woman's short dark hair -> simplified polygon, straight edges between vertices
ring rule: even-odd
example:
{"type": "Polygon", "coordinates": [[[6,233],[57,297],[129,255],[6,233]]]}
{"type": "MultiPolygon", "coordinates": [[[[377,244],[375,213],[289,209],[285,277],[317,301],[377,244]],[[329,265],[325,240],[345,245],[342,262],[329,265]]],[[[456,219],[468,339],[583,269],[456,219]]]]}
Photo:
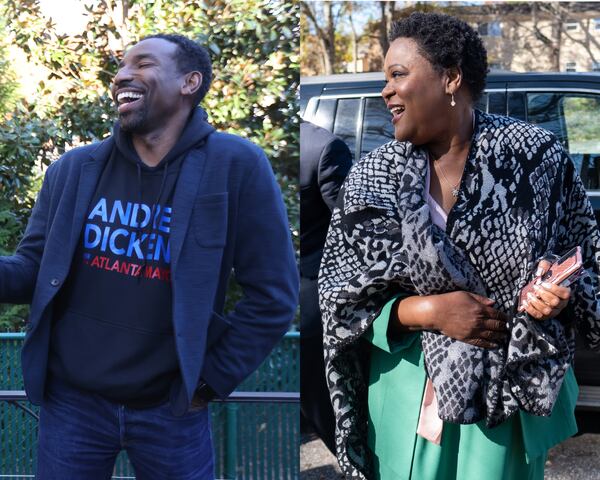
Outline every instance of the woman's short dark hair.
{"type": "Polygon", "coordinates": [[[415,12],[409,16],[393,23],[389,37],[390,43],[399,38],[411,38],[416,42],[422,55],[439,71],[452,67],[460,67],[463,73],[463,78],[471,94],[473,102],[477,101],[483,92],[488,69],[486,50],[477,32],[465,22],[455,17],[443,14],[415,12]]]}
{"type": "Polygon", "coordinates": [[[179,34],[166,34],[158,33],[143,37],[140,41],[153,38],[163,39],[176,45],[175,60],[180,73],[184,74],[193,71],[199,71],[202,75],[202,83],[195,96],[194,100],[197,106],[205,96],[209,89],[212,78],[212,64],[208,52],[203,46],[184,36],[179,34]]]}

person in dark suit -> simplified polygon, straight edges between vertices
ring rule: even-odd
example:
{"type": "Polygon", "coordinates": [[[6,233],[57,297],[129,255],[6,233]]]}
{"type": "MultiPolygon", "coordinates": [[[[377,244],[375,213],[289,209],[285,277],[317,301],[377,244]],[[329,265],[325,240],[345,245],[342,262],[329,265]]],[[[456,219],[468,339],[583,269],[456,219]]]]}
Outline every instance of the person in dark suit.
{"type": "Polygon", "coordinates": [[[210,59],[205,49],[183,36],[158,34],[145,38],[128,50],[122,59],[112,89],[119,116],[112,136],[99,143],[73,149],[49,167],[25,233],[14,256],[0,258],[0,301],[32,304],[22,356],[23,373],[27,397],[40,408],[37,479],[110,479],[117,454],[125,448],[139,478],[214,479],[214,464],[206,404],[214,396],[224,398],[258,366],[289,327],[297,305],[298,276],[285,208],[269,162],[262,151],[245,139],[218,132],[206,122],[207,115],[198,105],[208,90],[212,76],[210,59]],[[233,269],[244,294],[231,313],[223,314],[228,278],[233,269]]]}
{"type": "Polygon", "coordinates": [[[318,304],[317,281],[319,267],[332,210],[335,206],[339,190],[352,164],[352,155],[346,144],[328,131],[309,122],[302,122],[300,129],[300,170],[301,204],[300,243],[301,257],[300,261],[301,283],[300,293],[301,315],[301,411],[305,420],[309,422],[315,431],[331,451],[335,453],[334,431],[335,422],[325,379],[324,368],[321,317],[318,304]]]}

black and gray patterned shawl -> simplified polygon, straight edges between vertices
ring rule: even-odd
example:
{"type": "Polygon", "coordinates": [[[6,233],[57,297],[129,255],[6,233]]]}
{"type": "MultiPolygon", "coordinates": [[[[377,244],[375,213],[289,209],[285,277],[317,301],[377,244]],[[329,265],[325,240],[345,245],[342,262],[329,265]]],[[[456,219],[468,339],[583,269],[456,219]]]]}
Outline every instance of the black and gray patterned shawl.
{"type": "Polygon", "coordinates": [[[600,237],[586,192],[571,160],[551,132],[516,120],[477,112],[475,130],[456,204],[450,212],[445,232],[432,223],[424,192],[428,163],[426,151],[408,143],[390,142],[364,157],[351,171],[341,191],[328,234],[319,277],[320,307],[323,315],[326,374],[336,415],[338,460],[347,478],[371,478],[371,461],[367,446],[367,384],[358,341],[386,302],[398,291],[424,295],[463,290],[488,296],[496,301],[495,307],[509,315],[511,334],[508,346],[487,351],[433,332],[422,332],[422,344],[428,376],[432,379],[442,420],[466,424],[485,419],[489,428],[498,425],[519,409],[537,415],[549,416],[574,352],[574,325],[594,348],[600,347],[600,319],[598,277],[600,254],[600,237]],[[574,285],[571,302],[559,318],[540,322],[516,310],[517,293],[530,280],[540,258],[550,253],[560,254],[577,245],[582,245],[587,274],[574,285]]]}

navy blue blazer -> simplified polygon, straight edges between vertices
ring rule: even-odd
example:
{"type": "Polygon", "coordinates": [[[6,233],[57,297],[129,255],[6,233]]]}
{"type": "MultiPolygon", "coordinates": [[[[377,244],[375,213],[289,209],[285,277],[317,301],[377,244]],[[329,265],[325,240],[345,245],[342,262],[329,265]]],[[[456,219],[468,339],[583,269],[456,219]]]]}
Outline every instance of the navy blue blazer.
{"type": "MultiPolygon", "coordinates": [[[[172,310],[176,343],[182,380],[172,391],[171,406],[174,413],[180,415],[188,409],[200,378],[207,382],[220,397],[225,397],[260,364],[288,328],[297,306],[298,276],[285,208],[269,162],[260,148],[236,136],[214,132],[203,146],[190,152],[183,163],[174,194],[170,241],[171,251],[172,310]],[[224,316],[223,311],[228,279],[232,269],[245,294],[233,311],[224,316]]],[[[101,142],[71,150],[47,169],[44,181],[23,238],[13,256],[0,257],[0,301],[11,303],[32,303],[22,355],[23,374],[26,392],[32,404],[41,404],[44,394],[52,315],[52,301],[68,274],[88,209],[100,175],[114,145],[112,137],[101,142]]]]}

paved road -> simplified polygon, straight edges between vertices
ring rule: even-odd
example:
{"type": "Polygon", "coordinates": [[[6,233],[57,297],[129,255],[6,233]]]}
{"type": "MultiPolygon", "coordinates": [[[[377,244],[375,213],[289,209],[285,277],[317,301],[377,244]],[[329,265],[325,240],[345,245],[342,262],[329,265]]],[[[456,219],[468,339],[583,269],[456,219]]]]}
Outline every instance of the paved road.
{"type": "MultiPolygon", "coordinates": [[[[587,434],[572,438],[552,449],[549,453],[544,476],[545,480],[600,480],[600,434],[587,434]]],[[[300,480],[338,480],[343,479],[334,457],[327,449],[321,441],[313,436],[303,435],[300,452],[300,480]]]]}
{"type": "Polygon", "coordinates": [[[337,480],[343,478],[335,458],[320,439],[314,435],[302,435],[300,450],[300,480],[337,480]]]}
{"type": "Polygon", "coordinates": [[[577,437],[574,437],[555,447],[550,451],[546,465],[545,472],[545,480],[600,480],[600,434],[585,434],[577,437]]]}

